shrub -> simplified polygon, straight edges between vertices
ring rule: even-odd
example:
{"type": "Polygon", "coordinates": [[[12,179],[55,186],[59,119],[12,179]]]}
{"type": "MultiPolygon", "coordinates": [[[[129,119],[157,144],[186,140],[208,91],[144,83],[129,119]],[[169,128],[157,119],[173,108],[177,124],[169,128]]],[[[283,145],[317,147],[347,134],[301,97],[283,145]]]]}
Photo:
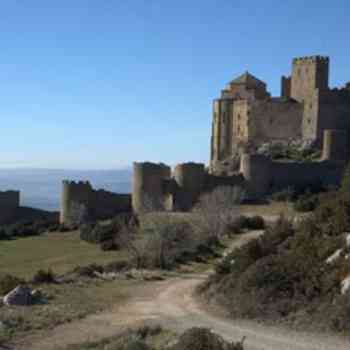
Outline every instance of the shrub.
{"type": "Polygon", "coordinates": [[[342,179],[340,190],[340,191],[344,192],[348,192],[350,189],[350,164],[349,162],[345,169],[342,179]]]}
{"type": "Polygon", "coordinates": [[[196,239],[193,234],[192,226],[186,222],[177,220],[173,220],[170,216],[166,215],[157,219],[153,222],[153,226],[149,227],[148,230],[143,232],[144,246],[143,244],[144,252],[143,261],[146,266],[164,269],[169,269],[173,268],[178,257],[186,250],[195,250],[197,245],[196,239]]]}
{"type": "Polygon", "coordinates": [[[239,215],[231,224],[228,225],[228,232],[230,233],[237,234],[241,233],[243,229],[254,230],[261,230],[265,228],[265,221],[263,217],[259,216],[255,216],[251,217],[239,215]]]}
{"type": "Polygon", "coordinates": [[[244,338],[241,342],[233,343],[229,343],[225,341],[222,337],[214,333],[210,329],[204,328],[191,328],[183,333],[176,344],[169,349],[174,350],[243,350],[243,346],[244,338]]]}
{"type": "Polygon", "coordinates": [[[94,224],[84,224],[80,229],[80,238],[90,243],[101,243],[106,241],[113,240],[113,235],[114,237],[115,233],[113,225],[109,224],[101,224],[98,223],[94,224]]]}
{"type": "Polygon", "coordinates": [[[117,261],[111,262],[104,266],[103,270],[107,273],[110,272],[117,272],[129,269],[130,267],[130,261],[126,260],[119,260],[117,261]]]}
{"type": "Polygon", "coordinates": [[[210,192],[201,196],[196,206],[194,207],[192,221],[193,228],[195,232],[202,237],[215,237],[220,239],[224,235],[229,233],[230,227],[234,222],[238,215],[238,205],[243,201],[244,193],[240,187],[219,187],[210,192]]]}
{"type": "Polygon", "coordinates": [[[139,226],[138,219],[134,215],[128,214],[120,214],[109,223],[105,224],[95,223],[91,223],[85,224],[80,227],[80,237],[81,239],[91,243],[100,244],[102,250],[106,250],[119,249],[123,242],[121,242],[122,238],[121,236],[128,233],[126,232],[134,229],[139,226]]]}
{"type": "Polygon", "coordinates": [[[298,211],[299,212],[306,212],[313,211],[319,204],[319,199],[318,195],[313,195],[309,192],[305,194],[300,196],[293,206],[294,210],[298,211]]]}
{"type": "Polygon", "coordinates": [[[103,266],[95,264],[91,264],[83,267],[78,266],[72,271],[82,277],[95,277],[95,272],[103,273],[104,271],[104,270],[103,266]]]}
{"type": "Polygon", "coordinates": [[[6,240],[10,239],[10,237],[7,233],[5,229],[0,227],[0,241],[2,240],[6,240]]]}
{"type": "Polygon", "coordinates": [[[25,283],[25,281],[14,276],[7,274],[6,275],[0,276],[0,295],[4,295],[8,293],[18,286],[25,283]]]}
{"type": "Polygon", "coordinates": [[[273,193],[271,196],[271,199],[278,202],[290,202],[294,200],[295,198],[295,192],[293,188],[289,187],[281,191],[273,193]]]}
{"type": "Polygon", "coordinates": [[[263,217],[259,216],[255,216],[251,217],[248,217],[246,221],[245,228],[252,230],[261,230],[265,228],[265,222],[263,217]]]}
{"type": "Polygon", "coordinates": [[[55,277],[55,275],[51,269],[47,269],[49,270],[38,270],[33,277],[33,283],[37,284],[48,283],[54,283],[56,282],[55,277]]]}

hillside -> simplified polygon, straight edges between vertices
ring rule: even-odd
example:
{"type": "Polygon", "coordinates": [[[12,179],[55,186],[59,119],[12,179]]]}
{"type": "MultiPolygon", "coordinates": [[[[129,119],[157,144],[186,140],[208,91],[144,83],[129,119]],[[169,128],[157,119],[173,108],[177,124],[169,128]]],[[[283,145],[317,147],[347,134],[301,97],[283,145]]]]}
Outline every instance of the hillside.
{"type": "Polygon", "coordinates": [[[312,214],[296,225],[283,217],[272,227],[267,229],[264,235],[233,251],[220,263],[216,267],[216,273],[200,288],[203,294],[210,302],[222,304],[231,317],[263,320],[264,322],[279,323],[283,322],[298,329],[309,328],[350,334],[350,259],[350,192],[343,190],[321,194],[320,204],[312,214]]]}

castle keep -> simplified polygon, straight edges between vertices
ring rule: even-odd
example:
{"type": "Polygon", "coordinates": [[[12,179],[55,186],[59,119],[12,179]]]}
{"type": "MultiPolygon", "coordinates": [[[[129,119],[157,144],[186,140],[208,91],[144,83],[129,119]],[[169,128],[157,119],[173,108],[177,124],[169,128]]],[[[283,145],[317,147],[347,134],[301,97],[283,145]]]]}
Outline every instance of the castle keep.
{"type": "Polygon", "coordinates": [[[222,91],[219,99],[214,100],[213,107],[213,113],[210,168],[211,172],[219,174],[229,174],[234,171],[233,160],[245,151],[254,152],[262,143],[278,141],[286,142],[299,139],[313,142],[321,146],[323,141],[323,132],[327,129],[338,129],[350,131],[350,83],[340,89],[329,89],[329,57],[313,56],[311,57],[297,58],[293,60],[291,76],[281,78],[281,97],[271,97],[266,88],[266,84],[247,72],[230,82],[222,91]]]}

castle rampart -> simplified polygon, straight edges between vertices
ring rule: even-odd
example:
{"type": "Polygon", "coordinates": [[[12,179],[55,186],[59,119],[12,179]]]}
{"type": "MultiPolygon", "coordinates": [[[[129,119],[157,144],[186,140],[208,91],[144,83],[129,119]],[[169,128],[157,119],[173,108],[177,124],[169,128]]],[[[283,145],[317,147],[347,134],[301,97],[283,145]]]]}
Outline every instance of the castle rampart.
{"type": "Polygon", "coordinates": [[[126,212],[131,210],[131,196],[127,194],[118,194],[102,190],[94,190],[89,182],[79,181],[81,182],[68,181],[64,180],[62,184],[60,220],[61,224],[74,224],[89,220],[101,219],[110,217],[120,212],[126,212]]]}
{"type": "Polygon", "coordinates": [[[244,178],[246,185],[248,196],[253,197],[260,197],[267,193],[270,187],[271,175],[271,161],[266,157],[262,155],[252,154],[242,154],[241,158],[241,162],[240,171],[244,178]]]}
{"type": "Polygon", "coordinates": [[[133,167],[132,204],[133,210],[137,213],[144,211],[147,207],[151,208],[166,209],[164,208],[172,209],[172,200],[169,194],[165,190],[165,184],[164,180],[169,180],[171,176],[171,168],[163,164],[158,164],[149,162],[141,163],[135,162],[133,167]]]}
{"type": "Polygon", "coordinates": [[[323,152],[322,159],[332,161],[343,161],[348,158],[347,149],[348,151],[347,142],[347,138],[346,131],[342,130],[324,130],[323,152]]]}
{"type": "Polygon", "coordinates": [[[194,204],[200,195],[203,191],[204,187],[206,173],[204,164],[198,163],[184,163],[176,165],[174,172],[174,179],[176,182],[178,187],[178,191],[175,195],[175,201],[178,209],[185,210],[189,210],[194,204]]]}

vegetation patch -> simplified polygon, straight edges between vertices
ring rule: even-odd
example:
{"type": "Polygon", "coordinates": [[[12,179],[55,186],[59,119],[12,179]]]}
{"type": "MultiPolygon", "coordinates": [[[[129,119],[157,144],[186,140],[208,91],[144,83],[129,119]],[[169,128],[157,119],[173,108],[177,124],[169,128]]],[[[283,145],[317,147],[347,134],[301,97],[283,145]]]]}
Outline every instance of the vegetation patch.
{"type": "Polygon", "coordinates": [[[94,342],[69,346],[64,350],[152,350],[238,350],[244,350],[243,344],[244,338],[241,342],[231,343],[226,341],[220,336],[206,328],[192,328],[186,331],[180,336],[163,329],[159,326],[144,326],[138,329],[131,329],[124,332],[115,337],[109,338],[99,342],[94,342]]]}
{"type": "Polygon", "coordinates": [[[134,288],[138,286],[138,282],[133,280],[121,280],[108,282],[100,280],[90,280],[78,279],[74,283],[64,284],[44,284],[40,285],[40,291],[43,296],[40,302],[29,307],[14,307],[0,306],[0,322],[6,326],[0,329],[0,343],[7,341],[14,337],[18,338],[26,334],[45,329],[52,328],[60,324],[69,322],[103,310],[120,302],[124,302],[128,295],[129,288],[134,288]]]}
{"type": "Polygon", "coordinates": [[[290,221],[283,217],[272,227],[267,228],[264,235],[227,255],[216,267],[216,272],[200,289],[208,299],[221,303],[228,309],[230,314],[235,317],[254,318],[275,321],[283,320],[298,326],[312,325],[325,329],[343,332],[350,332],[350,304],[349,293],[342,295],[341,290],[341,284],[343,279],[350,274],[349,262],[346,251],[345,233],[350,231],[350,192],[325,193],[320,204],[313,213],[296,228],[290,221]],[[333,262],[327,262],[329,257],[339,249],[343,249],[342,253],[333,262]]]}

